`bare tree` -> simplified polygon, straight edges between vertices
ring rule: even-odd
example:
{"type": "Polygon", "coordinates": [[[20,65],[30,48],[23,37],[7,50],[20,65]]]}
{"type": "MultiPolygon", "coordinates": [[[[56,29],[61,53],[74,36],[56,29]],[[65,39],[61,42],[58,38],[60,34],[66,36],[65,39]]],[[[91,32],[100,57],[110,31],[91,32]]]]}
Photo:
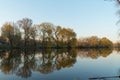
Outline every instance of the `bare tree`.
{"type": "Polygon", "coordinates": [[[23,29],[24,37],[25,45],[26,47],[26,44],[30,37],[29,35],[30,33],[30,28],[32,25],[32,20],[28,18],[23,18],[23,19],[18,21],[19,27],[23,29]]]}

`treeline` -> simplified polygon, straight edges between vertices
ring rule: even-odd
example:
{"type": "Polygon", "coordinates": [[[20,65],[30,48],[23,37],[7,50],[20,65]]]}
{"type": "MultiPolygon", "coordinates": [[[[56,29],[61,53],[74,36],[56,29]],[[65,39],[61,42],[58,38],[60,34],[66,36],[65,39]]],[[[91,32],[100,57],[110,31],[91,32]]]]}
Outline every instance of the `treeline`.
{"type": "Polygon", "coordinates": [[[112,41],[104,37],[105,38],[99,38],[96,36],[94,36],[86,38],[78,39],[76,37],[76,33],[72,30],[74,29],[69,28],[65,28],[60,26],[57,26],[51,23],[45,22],[44,22],[40,24],[33,24],[33,21],[31,19],[27,18],[23,18],[22,20],[19,20],[15,22],[8,22],[2,25],[1,30],[0,44],[1,43],[3,44],[0,47],[4,47],[15,48],[74,48],[97,48],[102,47],[107,48],[111,48],[113,45],[112,41]]]}
{"type": "Polygon", "coordinates": [[[96,36],[90,36],[92,37],[82,38],[77,41],[77,44],[78,48],[112,48],[113,46],[113,45],[112,41],[111,41],[105,37],[101,38],[99,38],[96,36]]]}
{"type": "Polygon", "coordinates": [[[14,23],[15,22],[11,23],[12,22],[6,23],[4,24],[1,29],[1,37],[2,41],[4,41],[8,42],[9,46],[11,47],[9,48],[23,48],[21,47],[27,48],[32,47],[37,48],[35,47],[44,48],[52,48],[50,47],[57,48],[62,48],[67,47],[67,48],[71,47],[75,47],[76,45],[76,33],[72,30],[74,29],[68,28],[64,28],[60,26],[56,26],[51,23],[43,22],[45,23],[37,24],[33,24],[32,20],[28,18],[23,18],[22,20],[18,20],[18,21],[14,23]]]}

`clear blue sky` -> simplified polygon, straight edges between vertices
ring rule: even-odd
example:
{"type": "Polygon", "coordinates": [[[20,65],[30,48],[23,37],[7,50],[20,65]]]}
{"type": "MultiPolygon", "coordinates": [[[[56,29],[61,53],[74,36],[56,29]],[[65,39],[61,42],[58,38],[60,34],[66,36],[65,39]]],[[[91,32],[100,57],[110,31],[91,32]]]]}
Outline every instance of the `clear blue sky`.
{"type": "Polygon", "coordinates": [[[86,37],[90,36],[95,35],[99,37],[107,37],[113,41],[118,40],[118,33],[117,35],[118,30],[120,27],[115,25],[118,19],[118,17],[116,14],[118,8],[115,5],[114,1],[112,2],[101,0],[0,0],[0,25],[1,27],[3,23],[10,21],[16,21],[26,17],[29,18],[31,18],[35,24],[39,24],[43,22],[50,22],[56,25],[60,25],[64,27],[68,27],[73,28],[76,33],[77,33],[77,37],[86,37]]]}

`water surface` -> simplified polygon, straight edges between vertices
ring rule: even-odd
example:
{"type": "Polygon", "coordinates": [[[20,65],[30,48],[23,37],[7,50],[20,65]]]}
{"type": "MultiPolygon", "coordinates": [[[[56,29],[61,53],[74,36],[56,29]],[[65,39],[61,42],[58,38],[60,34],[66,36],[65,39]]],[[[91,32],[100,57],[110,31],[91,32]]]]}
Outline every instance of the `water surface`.
{"type": "Polygon", "coordinates": [[[118,51],[106,49],[89,49],[87,50],[44,50],[34,51],[30,51],[24,50],[26,51],[17,50],[0,52],[0,80],[101,80],[119,80],[120,70],[120,54],[118,51]]]}

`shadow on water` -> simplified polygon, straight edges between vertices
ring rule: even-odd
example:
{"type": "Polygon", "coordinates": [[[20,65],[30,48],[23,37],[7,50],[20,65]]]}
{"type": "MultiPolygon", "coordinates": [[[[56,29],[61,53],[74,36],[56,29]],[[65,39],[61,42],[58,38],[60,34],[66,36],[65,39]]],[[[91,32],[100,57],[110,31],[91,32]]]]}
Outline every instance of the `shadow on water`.
{"type": "MultiPolygon", "coordinates": [[[[0,52],[0,68],[1,72],[5,74],[6,75],[13,74],[22,78],[26,78],[31,77],[33,72],[39,72],[41,74],[51,74],[52,72],[61,70],[61,69],[73,67],[76,62],[78,56],[82,58],[87,58],[96,59],[102,56],[102,57],[106,57],[112,53],[112,50],[100,49],[78,49],[80,50],[73,49],[69,50],[59,49],[50,50],[52,49],[46,49],[44,50],[15,50],[0,52]]],[[[119,78],[120,76],[112,76],[110,77],[104,77],[92,78],[88,78],[91,80],[98,79],[115,78],[119,78]]],[[[68,75],[67,77],[69,77],[68,75]]]]}

